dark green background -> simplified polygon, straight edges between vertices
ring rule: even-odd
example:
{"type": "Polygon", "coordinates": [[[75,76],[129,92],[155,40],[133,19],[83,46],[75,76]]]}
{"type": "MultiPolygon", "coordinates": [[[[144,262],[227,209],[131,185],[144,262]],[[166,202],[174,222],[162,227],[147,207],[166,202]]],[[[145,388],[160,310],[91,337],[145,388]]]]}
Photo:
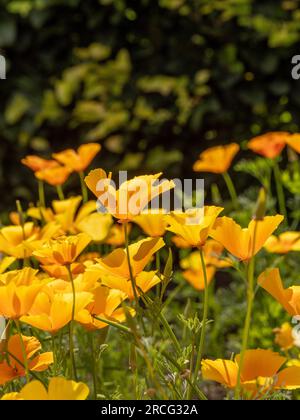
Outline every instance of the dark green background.
{"type": "MultiPolygon", "coordinates": [[[[210,145],[235,141],[242,142],[254,135],[271,130],[289,130],[294,132],[299,129],[300,82],[291,79],[291,57],[299,52],[300,20],[299,0],[276,1],[254,0],[92,0],[88,1],[74,0],[13,0],[0,2],[0,49],[7,59],[7,80],[1,80],[0,149],[0,168],[1,210],[13,207],[16,197],[27,201],[35,198],[33,178],[28,170],[20,165],[19,161],[25,154],[32,153],[50,156],[52,150],[58,150],[87,141],[100,141],[103,145],[103,151],[95,163],[107,169],[127,169],[135,173],[153,172],[163,170],[167,176],[192,175],[191,167],[199,152],[210,145]]],[[[72,178],[68,188],[78,180],[72,178]]]]}

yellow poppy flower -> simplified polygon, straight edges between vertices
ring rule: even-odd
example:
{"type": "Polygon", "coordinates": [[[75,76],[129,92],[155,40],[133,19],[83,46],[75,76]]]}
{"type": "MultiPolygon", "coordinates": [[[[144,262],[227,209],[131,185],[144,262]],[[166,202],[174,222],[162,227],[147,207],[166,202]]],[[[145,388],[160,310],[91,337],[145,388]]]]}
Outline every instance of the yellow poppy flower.
{"type": "Polygon", "coordinates": [[[59,226],[55,222],[47,224],[45,227],[41,228],[35,226],[33,222],[24,223],[24,226],[7,226],[0,229],[0,252],[14,257],[18,259],[29,258],[32,254],[32,247],[41,246],[42,243],[56,236],[59,232],[59,226]]]}
{"type": "Polygon", "coordinates": [[[22,162],[22,163],[36,173],[36,172],[40,171],[57,166],[57,162],[53,160],[47,160],[37,156],[33,155],[29,155],[20,161],[22,162]]]}
{"type": "Polygon", "coordinates": [[[37,271],[29,268],[10,272],[0,275],[0,315],[12,319],[17,319],[29,312],[37,297],[44,286],[48,283],[49,279],[42,280],[36,276],[37,271]]]}
{"type": "Polygon", "coordinates": [[[166,231],[167,223],[165,217],[166,211],[163,209],[154,209],[152,210],[143,212],[139,215],[134,217],[132,220],[134,223],[138,224],[147,236],[152,237],[163,237],[166,231]]]}
{"type": "Polygon", "coordinates": [[[282,151],[286,145],[287,140],[291,134],[287,132],[270,132],[265,134],[258,136],[250,140],[247,145],[250,150],[267,158],[273,159],[280,155],[282,151]]]}
{"type": "Polygon", "coordinates": [[[156,197],[175,187],[174,182],[165,180],[161,182],[158,182],[158,178],[162,175],[160,173],[153,175],[138,176],[121,184],[118,190],[116,190],[110,181],[110,174],[109,177],[103,169],[97,169],[90,172],[88,176],[85,179],[85,183],[98,199],[101,204],[106,210],[109,213],[119,220],[126,221],[131,220],[143,211],[148,203],[156,197]]]}
{"type": "MultiPolygon", "coordinates": [[[[54,334],[72,321],[73,301],[73,293],[55,293],[49,289],[39,294],[31,308],[27,311],[28,315],[22,317],[21,321],[41,330],[54,334]]],[[[77,320],[77,314],[80,318],[80,312],[85,311],[87,306],[93,300],[93,294],[86,292],[76,292],[75,295],[74,319],[77,320]]]]}
{"type": "MultiPolygon", "coordinates": [[[[19,377],[25,376],[26,372],[24,367],[25,361],[23,356],[22,345],[19,334],[10,337],[7,344],[8,360],[3,360],[0,364],[0,386],[19,377]]],[[[53,352],[48,352],[37,355],[36,354],[41,348],[41,343],[34,337],[22,336],[22,339],[25,351],[29,371],[35,371],[40,372],[46,370],[53,362],[53,352]]]]}
{"type": "Polygon", "coordinates": [[[94,297],[94,301],[87,306],[87,311],[83,312],[77,316],[77,321],[81,323],[86,329],[91,330],[104,328],[108,326],[108,324],[104,322],[97,320],[92,316],[97,316],[101,318],[116,322],[124,322],[126,319],[126,315],[124,309],[119,305],[128,297],[125,293],[119,290],[111,289],[107,287],[103,286],[98,286],[93,293],[94,297]]]}
{"type": "Polygon", "coordinates": [[[235,143],[231,143],[231,144],[212,147],[206,150],[199,155],[199,160],[194,163],[193,170],[197,172],[208,172],[221,174],[227,172],[234,158],[240,149],[239,145],[235,143]]]}
{"type": "Polygon", "coordinates": [[[257,254],[264,245],[268,239],[285,217],[278,215],[275,216],[267,216],[262,220],[251,220],[247,228],[242,228],[232,219],[228,217],[224,217],[218,218],[213,228],[210,232],[210,236],[221,243],[230,253],[242,261],[247,261],[257,254]]]}
{"type": "Polygon", "coordinates": [[[293,330],[291,326],[288,322],[286,322],[282,324],[280,328],[277,328],[272,331],[275,333],[275,343],[280,347],[282,351],[286,351],[294,347],[295,345],[295,341],[292,332],[293,330]]]}
{"type": "MultiPolygon", "coordinates": [[[[119,248],[114,250],[111,254],[99,260],[97,264],[88,268],[87,271],[90,275],[94,275],[97,280],[101,280],[103,284],[111,288],[120,290],[126,293],[131,300],[134,296],[131,281],[126,250],[119,248]]],[[[155,271],[147,272],[142,271],[150,261],[155,253],[165,245],[163,239],[159,238],[155,238],[151,239],[147,238],[129,246],[130,263],[132,270],[132,274],[135,279],[137,290],[141,289],[144,293],[147,291],[160,281],[160,278],[157,276],[155,271]]]]}
{"type": "Polygon", "coordinates": [[[281,280],[280,273],[278,268],[268,270],[264,271],[258,278],[258,284],[264,289],[283,306],[284,309],[292,316],[300,315],[300,286],[292,286],[288,288],[284,288],[281,280]]]}
{"type": "MultiPolygon", "coordinates": [[[[115,247],[120,247],[124,245],[125,245],[125,237],[124,226],[121,224],[117,223],[111,226],[108,236],[105,240],[105,244],[111,245],[115,247]]],[[[130,234],[132,227],[132,226],[129,222],[127,225],[127,231],[128,235],[130,234]]]]}
{"type": "Polygon", "coordinates": [[[51,400],[49,401],[58,400],[86,400],[89,394],[89,390],[86,384],[79,382],[75,382],[71,380],[67,380],[61,376],[56,378],[51,378],[49,382],[48,390],[46,390],[44,386],[41,382],[37,381],[33,381],[24,386],[19,393],[12,393],[6,394],[0,399],[5,400],[51,400]]]}
{"type": "Polygon", "coordinates": [[[267,251],[271,253],[285,254],[291,251],[300,251],[300,232],[296,232],[288,231],[290,232],[285,232],[281,234],[277,237],[273,235],[269,237],[264,246],[267,251]]]}
{"type": "MultiPolygon", "coordinates": [[[[241,388],[249,392],[248,395],[251,398],[257,398],[264,393],[279,389],[286,389],[290,390],[300,388],[300,367],[290,367],[280,370],[282,366],[286,363],[287,359],[269,350],[255,349],[257,350],[247,350],[245,356],[241,373],[241,388]]],[[[202,374],[204,379],[215,381],[229,388],[235,388],[237,385],[238,372],[239,368],[240,355],[237,355],[234,361],[230,360],[219,359],[214,361],[206,359],[202,361],[202,374]]]]}
{"type": "Polygon", "coordinates": [[[173,213],[165,217],[168,224],[167,230],[172,232],[179,236],[192,247],[199,248],[203,247],[218,216],[224,208],[212,206],[205,206],[204,209],[195,210],[191,212],[181,213],[173,213]]]}
{"type": "Polygon", "coordinates": [[[80,234],[67,237],[66,236],[60,237],[55,240],[52,240],[43,245],[41,248],[33,252],[33,254],[43,266],[47,266],[52,264],[57,265],[69,265],[75,262],[78,257],[81,253],[88,245],[91,241],[90,236],[84,233],[80,233],[80,234]]]}
{"type": "Polygon", "coordinates": [[[54,153],[53,158],[73,171],[77,172],[81,172],[85,170],[90,164],[95,157],[101,149],[101,145],[97,143],[87,143],[89,144],[84,144],[79,147],[77,151],[70,149],[65,150],[59,153],[54,153]]]}

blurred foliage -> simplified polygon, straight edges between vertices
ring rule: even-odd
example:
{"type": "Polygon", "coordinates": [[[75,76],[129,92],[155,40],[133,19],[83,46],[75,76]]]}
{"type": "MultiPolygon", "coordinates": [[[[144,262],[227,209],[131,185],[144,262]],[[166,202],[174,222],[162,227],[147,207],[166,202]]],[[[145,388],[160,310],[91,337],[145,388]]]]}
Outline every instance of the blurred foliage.
{"type": "Polygon", "coordinates": [[[285,0],[274,2],[263,0],[141,0],[137,2],[126,0],[16,0],[2,1],[0,12],[0,49],[7,59],[7,79],[1,82],[2,95],[0,121],[1,144],[0,157],[0,187],[2,191],[1,207],[11,206],[17,197],[28,200],[33,198],[32,181],[26,168],[20,169],[19,158],[28,153],[39,153],[49,157],[52,151],[92,140],[101,142],[104,148],[96,164],[109,168],[148,172],[164,170],[167,176],[191,175],[191,165],[199,152],[210,145],[234,140],[239,142],[264,131],[281,129],[295,131],[299,130],[300,85],[291,78],[291,58],[295,54],[300,37],[300,19],[299,0],[285,0]]]}

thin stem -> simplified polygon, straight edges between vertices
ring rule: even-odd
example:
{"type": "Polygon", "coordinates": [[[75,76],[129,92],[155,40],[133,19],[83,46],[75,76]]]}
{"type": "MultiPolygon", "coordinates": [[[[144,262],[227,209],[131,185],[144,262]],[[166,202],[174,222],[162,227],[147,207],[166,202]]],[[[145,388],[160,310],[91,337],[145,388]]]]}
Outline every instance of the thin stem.
{"type": "Polygon", "coordinates": [[[181,347],[178,340],[168,322],[162,312],[159,315],[159,320],[160,318],[161,322],[169,336],[173,343],[175,348],[179,355],[181,352],[181,347]]]}
{"type": "Polygon", "coordinates": [[[284,193],[282,181],[280,169],[277,161],[275,159],[274,161],[273,168],[275,181],[278,201],[280,213],[285,217],[285,222],[287,222],[287,212],[285,202],[285,195],[284,193]]]}
{"type": "Polygon", "coordinates": [[[239,204],[238,203],[238,199],[236,191],[234,185],[230,176],[228,172],[225,172],[222,174],[227,187],[229,193],[233,204],[234,208],[238,208],[239,204]]]}
{"type": "Polygon", "coordinates": [[[136,303],[137,306],[138,304],[138,296],[136,288],[136,284],[131,265],[129,249],[128,227],[128,223],[126,221],[124,224],[124,229],[125,243],[127,258],[128,265],[130,277],[131,282],[134,296],[136,303]]]}
{"type": "Polygon", "coordinates": [[[256,219],[254,228],[252,248],[252,257],[248,265],[247,276],[247,309],[244,327],[243,331],[242,346],[240,356],[238,374],[237,381],[237,385],[235,391],[235,399],[238,399],[240,397],[241,379],[241,374],[243,369],[245,354],[247,350],[250,331],[253,305],[254,301],[254,275],[255,259],[254,255],[258,223],[256,219]]]}
{"type": "Polygon", "coordinates": [[[61,201],[65,199],[64,193],[61,185],[57,185],[56,188],[59,200],[61,201]]]}
{"type": "Polygon", "coordinates": [[[27,383],[28,383],[30,379],[29,374],[28,360],[27,357],[25,346],[22,335],[20,325],[18,320],[15,320],[15,323],[18,334],[19,335],[21,348],[25,371],[26,379],[27,383]]]}
{"type": "Polygon", "coordinates": [[[91,333],[90,338],[91,342],[92,358],[92,368],[93,386],[94,396],[94,400],[97,400],[97,378],[96,361],[95,350],[94,335],[95,334],[91,333]]]}
{"type": "Polygon", "coordinates": [[[207,275],[205,262],[204,257],[203,251],[200,247],[200,255],[204,281],[204,300],[203,317],[201,327],[201,331],[198,349],[195,368],[194,382],[195,384],[199,373],[202,357],[203,355],[205,339],[206,332],[206,328],[208,313],[209,299],[209,295],[207,275]]]}
{"type": "Polygon", "coordinates": [[[42,180],[38,180],[38,189],[39,201],[39,205],[43,208],[47,207],[46,206],[45,193],[44,186],[44,182],[42,180]]]}
{"type": "Polygon", "coordinates": [[[241,381],[241,374],[244,364],[245,354],[247,350],[250,330],[252,314],[253,305],[254,297],[254,259],[253,257],[248,266],[248,274],[247,303],[247,309],[244,327],[243,332],[242,347],[240,355],[237,383],[235,391],[235,399],[239,399],[240,395],[241,381]]]}
{"type": "Polygon", "coordinates": [[[79,175],[81,186],[82,195],[83,199],[83,203],[87,203],[88,199],[88,192],[84,179],[84,172],[82,171],[78,173],[80,174],[79,175]]]}
{"type": "Polygon", "coordinates": [[[69,273],[69,279],[71,283],[72,287],[72,294],[73,298],[72,309],[72,315],[71,320],[69,326],[69,347],[71,362],[71,378],[77,380],[76,365],[75,361],[74,348],[74,324],[75,312],[76,298],[76,294],[74,282],[72,273],[70,265],[67,265],[68,275],[69,273]]]}
{"type": "Polygon", "coordinates": [[[101,322],[108,324],[108,325],[116,328],[123,332],[127,333],[128,334],[132,335],[132,333],[130,329],[128,327],[124,326],[123,325],[99,316],[93,315],[93,318],[101,322]]]}

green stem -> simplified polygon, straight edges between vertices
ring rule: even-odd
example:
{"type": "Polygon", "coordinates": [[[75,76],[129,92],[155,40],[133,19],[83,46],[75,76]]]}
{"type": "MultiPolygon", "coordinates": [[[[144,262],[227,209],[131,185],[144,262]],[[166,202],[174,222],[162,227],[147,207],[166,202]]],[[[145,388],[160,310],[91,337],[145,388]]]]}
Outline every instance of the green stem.
{"type": "Polygon", "coordinates": [[[43,208],[47,207],[46,206],[45,196],[44,183],[42,180],[38,180],[38,188],[39,202],[39,206],[41,206],[43,208]]]}
{"type": "Polygon", "coordinates": [[[233,204],[234,208],[238,208],[239,204],[238,203],[238,199],[236,191],[234,185],[230,176],[228,172],[225,172],[222,174],[227,187],[229,193],[233,204]]]}
{"type": "Polygon", "coordinates": [[[181,352],[181,347],[178,340],[168,322],[162,312],[159,315],[161,322],[169,336],[172,341],[177,352],[179,355],[181,352]]]}
{"type": "Polygon", "coordinates": [[[69,326],[69,347],[71,363],[71,378],[77,380],[76,365],[75,361],[74,348],[74,322],[75,314],[76,294],[75,287],[72,273],[70,265],[67,265],[68,275],[69,273],[69,279],[71,283],[72,287],[72,294],[73,298],[72,309],[72,315],[71,320],[69,326]]]}
{"type": "Polygon", "coordinates": [[[131,265],[129,249],[128,227],[128,223],[126,221],[124,224],[125,248],[126,246],[127,261],[129,270],[130,278],[132,286],[134,296],[136,303],[137,306],[138,304],[138,296],[136,288],[136,284],[131,265]]]}
{"type": "Polygon", "coordinates": [[[83,203],[87,203],[88,199],[88,192],[84,179],[84,173],[82,170],[79,174],[81,186],[82,195],[83,199],[83,203]]]}
{"type": "Polygon", "coordinates": [[[61,200],[61,201],[65,199],[64,193],[61,185],[57,185],[56,188],[59,200],[61,200]]]}
{"type": "Polygon", "coordinates": [[[97,398],[97,375],[96,364],[95,349],[94,336],[92,332],[90,336],[91,341],[92,357],[92,371],[93,383],[94,399],[96,402],[97,398]]]}
{"type": "Polygon", "coordinates": [[[247,310],[246,315],[243,332],[242,347],[240,355],[238,374],[237,381],[237,385],[235,391],[235,399],[239,399],[240,395],[241,383],[241,374],[243,369],[245,354],[247,350],[250,330],[251,323],[252,313],[254,298],[254,256],[250,262],[248,266],[247,283],[248,281],[247,294],[247,310]]]}
{"type": "Polygon", "coordinates": [[[207,275],[205,262],[204,257],[203,251],[200,247],[200,255],[204,281],[204,300],[203,317],[201,327],[201,331],[198,349],[196,363],[195,368],[194,383],[196,383],[200,368],[204,349],[206,330],[207,319],[208,315],[209,299],[209,295],[207,275]]]}
{"type": "Polygon", "coordinates": [[[285,198],[282,181],[280,169],[277,161],[275,159],[274,162],[273,168],[275,181],[278,201],[280,213],[285,217],[285,222],[287,222],[287,212],[285,202],[285,198]]]}
{"type": "Polygon", "coordinates": [[[120,330],[121,331],[126,333],[132,335],[132,333],[130,329],[128,327],[124,326],[123,325],[99,316],[93,315],[93,319],[94,318],[99,321],[107,324],[110,326],[114,327],[120,330]]]}
{"type": "Polygon", "coordinates": [[[24,363],[26,378],[27,383],[28,383],[30,379],[29,374],[28,360],[27,357],[25,346],[22,335],[20,325],[18,320],[15,320],[15,323],[18,334],[20,339],[20,343],[21,347],[22,355],[24,363]]]}

